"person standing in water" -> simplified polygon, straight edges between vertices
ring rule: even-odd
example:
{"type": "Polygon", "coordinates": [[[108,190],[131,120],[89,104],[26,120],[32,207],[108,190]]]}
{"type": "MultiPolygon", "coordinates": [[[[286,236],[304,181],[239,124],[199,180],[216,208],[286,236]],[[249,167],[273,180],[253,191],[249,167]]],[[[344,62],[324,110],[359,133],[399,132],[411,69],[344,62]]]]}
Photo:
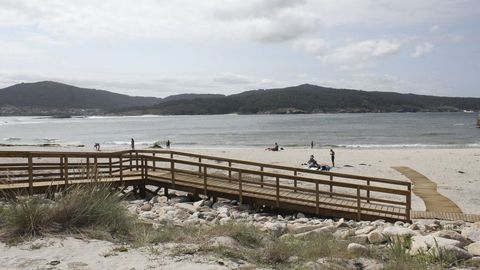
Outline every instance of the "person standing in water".
{"type": "Polygon", "coordinates": [[[135,148],[135,142],[133,138],[131,138],[131,149],[134,150],[135,148]]]}
{"type": "Polygon", "coordinates": [[[332,167],[335,167],[335,153],[331,148],[330,151],[331,159],[332,163],[332,167]]]}
{"type": "Polygon", "coordinates": [[[166,148],[170,148],[170,142],[168,139],[166,143],[166,148]]]}

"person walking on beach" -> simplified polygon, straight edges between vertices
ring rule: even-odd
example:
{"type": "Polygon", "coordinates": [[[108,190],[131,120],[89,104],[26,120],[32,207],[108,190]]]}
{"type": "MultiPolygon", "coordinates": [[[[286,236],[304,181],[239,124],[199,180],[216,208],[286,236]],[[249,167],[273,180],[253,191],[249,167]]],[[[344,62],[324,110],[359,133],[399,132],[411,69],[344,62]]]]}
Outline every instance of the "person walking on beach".
{"type": "Polygon", "coordinates": [[[311,142],[311,149],[313,149],[314,143],[313,139],[311,142]]]}
{"type": "Polygon", "coordinates": [[[330,151],[331,159],[332,163],[332,167],[335,167],[335,153],[331,148],[330,151]]]}
{"type": "Polygon", "coordinates": [[[94,148],[98,151],[100,151],[100,144],[99,143],[95,143],[94,146],[94,148]]]}
{"type": "Polygon", "coordinates": [[[169,150],[170,146],[170,142],[168,139],[166,143],[166,148],[168,148],[169,150]]]}
{"type": "Polygon", "coordinates": [[[135,148],[135,142],[133,138],[131,138],[131,149],[134,150],[135,148]]]}

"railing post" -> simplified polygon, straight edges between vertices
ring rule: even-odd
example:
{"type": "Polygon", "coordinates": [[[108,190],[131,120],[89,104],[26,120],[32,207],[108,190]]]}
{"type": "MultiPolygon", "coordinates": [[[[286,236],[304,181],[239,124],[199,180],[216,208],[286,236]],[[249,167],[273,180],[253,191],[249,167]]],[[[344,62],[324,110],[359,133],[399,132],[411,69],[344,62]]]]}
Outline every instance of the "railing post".
{"type": "Polygon", "coordinates": [[[129,157],[130,155],[129,160],[129,167],[130,171],[133,171],[133,160],[132,153],[130,150],[129,157]]]}
{"type": "Polygon", "coordinates": [[[207,196],[207,168],[208,167],[204,166],[203,174],[204,182],[204,195],[207,196]]]}
{"type": "MultiPolygon", "coordinates": [[[[298,180],[294,179],[294,192],[297,192],[297,181],[298,180]]],[[[297,176],[297,170],[294,170],[294,176],[297,176]]]]}
{"type": "Polygon", "coordinates": [[[98,181],[98,160],[96,155],[94,158],[94,180],[97,181],[98,181]]]}
{"type": "Polygon", "coordinates": [[[319,183],[317,182],[315,183],[316,189],[316,214],[319,215],[319,183]]]}
{"type": "Polygon", "coordinates": [[[407,187],[408,189],[408,193],[406,197],[406,221],[409,222],[411,221],[411,183],[409,183],[407,187]]]}
{"type": "Polygon", "coordinates": [[[242,184],[242,172],[240,171],[238,171],[239,188],[239,201],[241,205],[243,202],[242,187],[243,189],[242,184]]]}
{"type": "Polygon", "coordinates": [[[332,186],[333,179],[333,175],[330,174],[330,190],[329,188],[330,192],[330,197],[334,196],[332,195],[333,191],[333,184],[332,186]]]}
{"type": "Polygon", "coordinates": [[[139,167],[138,152],[135,152],[135,159],[136,169],[138,172],[139,167]]]}
{"type": "Polygon", "coordinates": [[[28,167],[29,185],[29,195],[33,195],[33,161],[31,153],[28,156],[28,167]]]}
{"type": "Polygon", "coordinates": [[[279,203],[280,191],[280,187],[279,178],[277,175],[276,180],[276,206],[279,207],[279,203]]]}
{"type": "Polygon", "coordinates": [[[86,159],[86,164],[87,162],[86,167],[86,178],[89,179],[90,177],[90,159],[88,156],[86,159]]]}
{"type": "Polygon", "coordinates": [[[172,188],[175,188],[175,175],[174,171],[175,169],[175,165],[172,159],[171,162],[171,176],[172,184],[172,188]]]}
{"type": "Polygon", "coordinates": [[[360,192],[360,188],[361,187],[357,186],[357,220],[360,221],[361,219],[361,209],[360,192]]]}
{"type": "Polygon", "coordinates": [[[112,174],[112,157],[109,157],[109,175],[111,178],[112,174]]]}
{"type": "MultiPolygon", "coordinates": [[[[228,163],[229,169],[228,173],[230,179],[231,178],[232,176],[232,170],[231,172],[232,163],[230,160],[228,163]]],[[[229,178],[229,182],[231,182],[231,179],[230,180],[229,178]]]]}
{"type": "Polygon", "coordinates": [[[260,177],[261,185],[260,184],[261,188],[263,188],[264,179],[263,170],[264,172],[264,167],[262,166],[260,166],[260,170],[262,173],[260,177]]]}
{"type": "Polygon", "coordinates": [[[155,160],[156,153],[151,154],[153,155],[153,171],[156,171],[156,158],[155,160]]]}
{"type": "Polygon", "coordinates": [[[63,156],[61,156],[60,159],[60,178],[63,179],[64,179],[64,167],[63,156]]]}
{"type": "Polygon", "coordinates": [[[367,187],[368,185],[367,192],[367,202],[370,203],[370,187],[369,189],[370,185],[370,180],[367,180],[367,187]]]}
{"type": "Polygon", "coordinates": [[[119,167],[120,181],[120,185],[123,186],[123,158],[121,155],[119,158],[119,167]]]}
{"type": "Polygon", "coordinates": [[[65,183],[66,187],[68,184],[69,173],[68,162],[68,157],[64,156],[64,172],[65,176],[64,174],[65,183]]]}
{"type": "Polygon", "coordinates": [[[200,156],[198,159],[199,165],[198,166],[199,176],[197,177],[201,177],[202,170],[201,169],[201,165],[202,159],[200,156]]]}
{"type": "Polygon", "coordinates": [[[145,162],[144,158],[141,158],[140,162],[141,168],[141,178],[143,182],[145,179],[145,168],[144,164],[145,162]]]}

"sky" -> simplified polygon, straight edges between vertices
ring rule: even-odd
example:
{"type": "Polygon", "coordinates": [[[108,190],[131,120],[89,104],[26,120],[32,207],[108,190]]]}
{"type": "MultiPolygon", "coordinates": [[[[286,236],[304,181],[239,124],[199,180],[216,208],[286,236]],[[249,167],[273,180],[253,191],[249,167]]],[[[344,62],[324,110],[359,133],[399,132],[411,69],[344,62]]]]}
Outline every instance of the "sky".
{"type": "Polygon", "coordinates": [[[329,87],[435,95],[480,97],[480,0],[283,0],[86,0],[0,0],[0,89],[17,83],[49,80],[132,95],[161,97],[182,93],[214,93],[231,94],[248,90],[287,87],[306,83],[329,87]]]}

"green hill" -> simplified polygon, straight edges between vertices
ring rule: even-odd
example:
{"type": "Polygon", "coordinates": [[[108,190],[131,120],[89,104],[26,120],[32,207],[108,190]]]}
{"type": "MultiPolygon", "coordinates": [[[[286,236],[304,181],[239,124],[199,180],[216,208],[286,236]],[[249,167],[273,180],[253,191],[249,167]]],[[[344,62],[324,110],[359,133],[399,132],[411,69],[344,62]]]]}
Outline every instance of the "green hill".
{"type": "Polygon", "coordinates": [[[116,110],[115,113],[126,114],[221,114],[236,113],[247,114],[270,113],[309,113],[332,112],[411,112],[428,111],[432,112],[445,111],[480,110],[480,98],[467,98],[443,97],[387,92],[372,92],[356,90],[328,88],[307,84],[297,86],[277,89],[247,91],[242,93],[226,96],[204,97],[166,101],[152,106],[137,107],[125,110],[116,110]]]}

